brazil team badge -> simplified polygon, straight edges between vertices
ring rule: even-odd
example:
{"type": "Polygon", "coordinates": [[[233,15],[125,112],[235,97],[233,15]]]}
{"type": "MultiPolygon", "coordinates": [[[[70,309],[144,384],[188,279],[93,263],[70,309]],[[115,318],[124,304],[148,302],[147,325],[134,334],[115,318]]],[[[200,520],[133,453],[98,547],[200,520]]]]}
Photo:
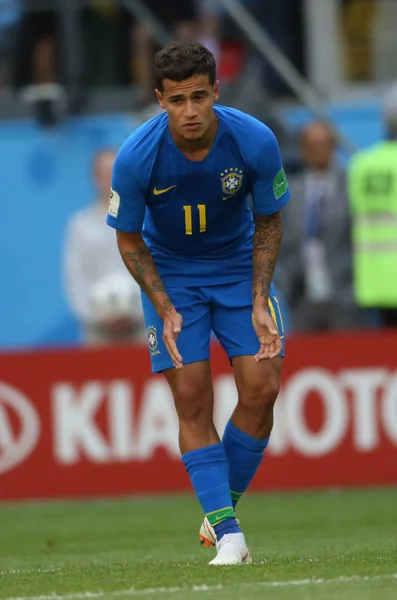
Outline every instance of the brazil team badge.
{"type": "Polygon", "coordinates": [[[238,193],[242,186],[243,182],[243,171],[237,168],[233,168],[231,169],[226,169],[221,173],[221,177],[222,189],[223,193],[227,195],[227,196],[223,198],[224,200],[238,193]]]}
{"type": "Polygon", "coordinates": [[[160,352],[158,349],[158,342],[156,328],[152,326],[148,326],[147,329],[147,334],[150,351],[151,351],[152,355],[159,354],[160,352]]]}

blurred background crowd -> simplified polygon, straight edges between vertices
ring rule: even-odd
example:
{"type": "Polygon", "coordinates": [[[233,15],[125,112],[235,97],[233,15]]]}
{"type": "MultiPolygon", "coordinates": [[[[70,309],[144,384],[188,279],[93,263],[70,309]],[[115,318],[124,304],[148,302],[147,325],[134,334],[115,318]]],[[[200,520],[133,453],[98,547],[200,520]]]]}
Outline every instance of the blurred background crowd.
{"type": "Polygon", "coordinates": [[[172,40],[201,41],[215,53],[221,85],[221,102],[248,112],[272,127],[279,141],[293,197],[284,212],[284,243],[274,277],[289,333],[397,326],[397,87],[397,35],[397,3],[392,0],[163,0],[0,0],[0,179],[3,192],[0,243],[2,270],[0,347],[11,348],[142,341],[144,333],[139,291],[120,260],[113,232],[105,223],[113,161],[119,145],[138,125],[160,111],[155,102],[152,66],[154,52],[172,40]]]}

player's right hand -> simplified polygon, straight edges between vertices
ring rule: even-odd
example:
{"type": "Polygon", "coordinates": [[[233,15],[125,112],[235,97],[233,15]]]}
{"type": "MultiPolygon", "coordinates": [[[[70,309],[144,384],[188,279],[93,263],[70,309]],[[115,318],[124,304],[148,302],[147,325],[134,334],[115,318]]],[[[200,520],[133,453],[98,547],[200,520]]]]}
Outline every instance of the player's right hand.
{"type": "Polygon", "coordinates": [[[181,332],[183,320],[181,315],[175,311],[166,314],[164,320],[163,335],[162,339],[173,362],[175,368],[179,369],[183,367],[183,360],[178,350],[176,342],[179,334],[181,332]]]}
{"type": "Polygon", "coordinates": [[[267,360],[272,359],[278,356],[282,350],[282,342],[277,327],[277,325],[273,320],[267,309],[261,310],[254,310],[252,314],[252,320],[254,328],[259,340],[260,346],[258,353],[255,356],[255,361],[259,363],[263,360],[267,360]]]}

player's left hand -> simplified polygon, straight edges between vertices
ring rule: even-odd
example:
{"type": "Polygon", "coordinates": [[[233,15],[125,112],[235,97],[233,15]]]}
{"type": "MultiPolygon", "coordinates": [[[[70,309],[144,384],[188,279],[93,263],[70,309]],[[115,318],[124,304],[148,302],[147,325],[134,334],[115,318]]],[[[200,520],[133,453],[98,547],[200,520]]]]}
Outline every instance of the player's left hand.
{"type": "Polygon", "coordinates": [[[258,353],[255,356],[255,361],[259,363],[263,360],[273,359],[279,355],[282,349],[282,342],[277,327],[277,325],[267,310],[263,309],[264,310],[254,310],[252,314],[252,320],[254,328],[259,340],[260,346],[258,353]]]}

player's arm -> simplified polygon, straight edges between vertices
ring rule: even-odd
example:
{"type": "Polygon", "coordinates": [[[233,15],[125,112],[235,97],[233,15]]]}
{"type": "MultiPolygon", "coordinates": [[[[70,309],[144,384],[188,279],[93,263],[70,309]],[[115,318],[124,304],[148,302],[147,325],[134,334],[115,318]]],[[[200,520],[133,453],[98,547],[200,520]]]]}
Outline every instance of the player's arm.
{"type": "Polygon", "coordinates": [[[156,309],[159,315],[163,320],[166,315],[176,311],[175,310],[158,273],[151,254],[142,237],[141,232],[130,232],[117,230],[117,241],[119,250],[122,258],[127,268],[130,272],[141,288],[147,295],[156,309]]]}
{"type": "Polygon", "coordinates": [[[282,240],[282,218],[281,209],[289,199],[289,191],[277,141],[274,135],[268,129],[266,139],[261,148],[252,186],[252,194],[255,213],[255,228],[253,246],[253,322],[260,343],[260,348],[256,357],[257,361],[277,357],[282,349],[281,339],[277,329],[277,325],[269,314],[268,307],[270,288],[282,240]]]}
{"type": "Polygon", "coordinates": [[[180,368],[182,364],[182,359],[175,343],[182,326],[182,317],[175,309],[169,297],[158,273],[151,254],[141,235],[146,207],[146,198],[144,188],[136,176],[132,167],[133,162],[128,154],[124,156],[122,150],[116,159],[113,170],[112,187],[107,218],[107,223],[116,229],[118,247],[122,258],[128,270],[152,302],[164,324],[163,339],[176,368],[180,368]]]}
{"type": "Polygon", "coordinates": [[[156,309],[164,324],[163,340],[176,368],[182,367],[182,358],[177,348],[176,341],[177,337],[181,330],[182,324],[182,317],[175,309],[168,295],[155,266],[152,256],[142,237],[141,232],[130,232],[117,230],[117,241],[119,250],[122,258],[126,266],[141,288],[147,295],[156,309]]]}
{"type": "Polygon", "coordinates": [[[270,287],[272,280],[274,271],[281,246],[282,236],[282,215],[280,210],[270,215],[261,215],[257,214],[255,218],[255,229],[253,247],[253,310],[267,310],[269,298],[270,287]]]}

